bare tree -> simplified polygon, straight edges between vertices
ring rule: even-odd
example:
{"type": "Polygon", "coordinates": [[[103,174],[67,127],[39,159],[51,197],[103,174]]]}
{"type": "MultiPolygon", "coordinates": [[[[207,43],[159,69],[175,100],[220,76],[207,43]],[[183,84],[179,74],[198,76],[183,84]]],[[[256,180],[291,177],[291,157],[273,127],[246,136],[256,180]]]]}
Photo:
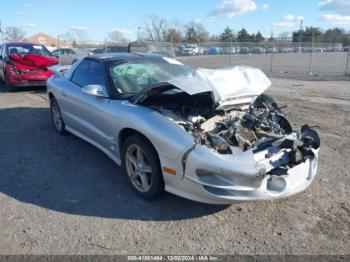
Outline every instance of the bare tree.
{"type": "Polygon", "coordinates": [[[73,35],[74,41],[78,42],[79,43],[83,43],[87,41],[88,37],[88,29],[84,27],[77,26],[75,27],[71,27],[71,34],[73,35]]]}
{"type": "Polygon", "coordinates": [[[179,29],[175,28],[170,28],[166,33],[165,41],[169,42],[178,43],[182,42],[182,33],[179,29]]]}
{"type": "Polygon", "coordinates": [[[2,24],[0,20],[0,41],[2,41],[4,37],[4,27],[3,29],[2,24]]]}
{"type": "Polygon", "coordinates": [[[108,38],[112,41],[127,41],[127,39],[124,35],[122,31],[121,33],[121,30],[114,30],[108,33],[108,38]]]}
{"type": "Polygon", "coordinates": [[[192,21],[185,25],[185,40],[188,42],[205,42],[209,40],[209,33],[204,27],[201,23],[197,23],[197,22],[192,21]]]}
{"type": "Polygon", "coordinates": [[[25,39],[26,33],[22,28],[14,26],[11,26],[6,28],[4,33],[4,37],[6,41],[22,41],[25,39]]]}
{"type": "Polygon", "coordinates": [[[74,34],[70,31],[67,32],[62,35],[61,36],[60,38],[66,42],[72,44],[76,41],[74,34]]]}
{"type": "Polygon", "coordinates": [[[278,36],[279,39],[286,40],[289,38],[290,34],[290,32],[286,31],[285,32],[281,32],[278,36]]]}
{"type": "Polygon", "coordinates": [[[168,24],[166,20],[155,15],[152,15],[145,20],[143,30],[143,34],[146,40],[153,41],[161,42],[166,40],[166,38],[168,30],[168,24]]]}

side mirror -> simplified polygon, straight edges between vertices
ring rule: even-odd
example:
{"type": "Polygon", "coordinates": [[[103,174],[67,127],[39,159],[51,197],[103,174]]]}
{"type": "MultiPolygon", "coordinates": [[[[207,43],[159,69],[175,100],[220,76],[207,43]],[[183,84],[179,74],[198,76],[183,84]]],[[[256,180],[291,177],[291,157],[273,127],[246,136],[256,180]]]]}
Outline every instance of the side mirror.
{"type": "Polygon", "coordinates": [[[105,92],[105,87],[102,85],[87,85],[83,87],[82,86],[81,92],[84,94],[99,97],[106,98],[107,96],[107,94],[105,92]]]}

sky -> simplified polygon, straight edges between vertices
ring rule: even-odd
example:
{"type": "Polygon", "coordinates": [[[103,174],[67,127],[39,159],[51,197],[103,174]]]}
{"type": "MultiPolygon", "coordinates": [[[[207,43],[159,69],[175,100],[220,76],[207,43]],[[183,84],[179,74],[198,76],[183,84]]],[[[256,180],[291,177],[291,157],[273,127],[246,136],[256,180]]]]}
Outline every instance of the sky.
{"type": "Polygon", "coordinates": [[[350,31],[350,0],[113,0],[61,0],[57,1],[47,0],[0,0],[0,20],[3,27],[12,26],[22,27],[26,31],[28,36],[38,32],[43,32],[53,36],[62,36],[70,30],[83,32],[89,40],[102,41],[112,31],[122,32],[127,38],[132,40],[136,38],[138,32],[138,28],[143,26],[145,19],[151,15],[155,15],[165,18],[178,27],[182,27],[187,21],[195,21],[202,24],[213,34],[220,34],[227,25],[237,33],[243,26],[251,33],[255,33],[259,30],[263,35],[270,36],[272,31],[275,36],[283,32],[291,32],[299,28],[301,18],[305,26],[316,26],[326,29],[336,27],[340,27],[350,31]]]}

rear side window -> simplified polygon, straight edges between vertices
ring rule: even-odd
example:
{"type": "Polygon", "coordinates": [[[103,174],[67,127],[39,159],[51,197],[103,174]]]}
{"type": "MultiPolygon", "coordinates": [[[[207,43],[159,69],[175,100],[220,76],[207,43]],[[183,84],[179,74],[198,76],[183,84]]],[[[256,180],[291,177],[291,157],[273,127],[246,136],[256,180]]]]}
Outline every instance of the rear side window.
{"type": "Polygon", "coordinates": [[[88,85],[96,84],[99,85],[105,85],[105,80],[104,71],[101,63],[98,62],[90,59],[85,59],[85,60],[81,62],[73,74],[72,81],[73,82],[81,87],[88,85]]]}

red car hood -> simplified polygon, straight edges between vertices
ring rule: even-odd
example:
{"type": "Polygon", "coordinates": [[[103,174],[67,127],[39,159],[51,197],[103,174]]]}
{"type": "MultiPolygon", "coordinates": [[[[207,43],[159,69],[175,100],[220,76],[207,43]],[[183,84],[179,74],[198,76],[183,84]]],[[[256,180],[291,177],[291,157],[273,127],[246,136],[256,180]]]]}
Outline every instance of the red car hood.
{"type": "Polygon", "coordinates": [[[42,55],[29,54],[23,55],[13,54],[9,56],[10,59],[14,61],[17,68],[18,69],[25,69],[34,70],[45,69],[50,66],[58,64],[58,59],[53,57],[42,56],[42,55]]]}

